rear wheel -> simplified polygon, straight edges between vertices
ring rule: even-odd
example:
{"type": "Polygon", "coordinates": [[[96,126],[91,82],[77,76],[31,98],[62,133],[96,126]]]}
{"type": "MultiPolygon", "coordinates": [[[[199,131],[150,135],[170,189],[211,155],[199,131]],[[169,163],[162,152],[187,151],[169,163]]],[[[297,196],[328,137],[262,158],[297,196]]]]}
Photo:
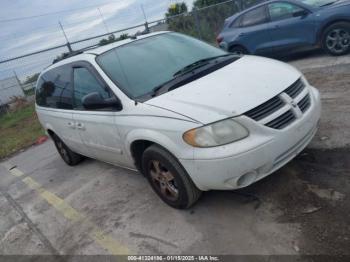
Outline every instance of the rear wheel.
{"type": "Polygon", "coordinates": [[[201,191],[196,187],[186,172],[177,159],[164,149],[155,145],[153,145],[146,149],[143,155],[142,162],[143,171],[149,182],[152,188],[163,201],[174,208],[183,209],[188,208],[194,204],[198,200],[201,195],[201,191]]]}
{"type": "Polygon", "coordinates": [[[336,56],[338,56],[346,54],[350,51],[350,23],[342,22],[338,23],[336,23],[328,27],[324,32],[322,41],[323,49],[330,54],[336,56]]]}
{"type": "Polygon", "coordinates": [[[63,160],[64,160],[64,162],[70,166],[74,166],[78,164],[83,160],[83,156],[80,155],[72,151],[57,135],[53,135],[52,137],[58,152],[63,160]]]}

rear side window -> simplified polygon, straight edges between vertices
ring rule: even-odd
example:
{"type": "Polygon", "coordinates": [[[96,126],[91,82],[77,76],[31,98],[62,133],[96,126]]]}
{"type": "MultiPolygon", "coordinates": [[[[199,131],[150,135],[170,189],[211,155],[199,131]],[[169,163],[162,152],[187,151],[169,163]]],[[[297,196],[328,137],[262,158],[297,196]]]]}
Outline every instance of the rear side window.
{"type": "Polygon", "coordinates": [[[265,23],[269,20],[268,19],[265,6],[264,6],[257,8],[248,12],[242,16],[242,19],[241,26],[244,27],[252,26],[265,23]]]}
{"type": "Polygon", "coordinates": [[[111,98],[112,96],[109,90],[102,85],[87,68],[81,67],[77,68],[74,68],[74,107],[77,109],[83,109],[82,102],[82,98],[86,95],[95,92],[99,93],[101,97],[105,98],[103,99],[111,98]]]}
{"type": "Polygon", "coordinates": [[[242,16],[240,17],[239,17],[231,23],[230,27],[233,28],[241,27],[240,26],[242,20],[242,16]]]}
{"type": "Polygon", "coordinates": [[[71,68],[68,66],[60,66],[62,67],[55,68],[43,74],[39,80],[37,85],[36,94],[36,101],[37,105],[44,107],[54,108],[61,109],[73,109],[72,96],[71,72],[71,68]]]}
{"type": "Polygon", "coordinates": [[[298,12],[305,10],[295,5],[289,3],[285,3],[281,2],[279,3],[275,3],[269,4],[269,10],[270,16],[272,21],[276,21],[290,18],[294,17],[294,14],[298,12]]]}

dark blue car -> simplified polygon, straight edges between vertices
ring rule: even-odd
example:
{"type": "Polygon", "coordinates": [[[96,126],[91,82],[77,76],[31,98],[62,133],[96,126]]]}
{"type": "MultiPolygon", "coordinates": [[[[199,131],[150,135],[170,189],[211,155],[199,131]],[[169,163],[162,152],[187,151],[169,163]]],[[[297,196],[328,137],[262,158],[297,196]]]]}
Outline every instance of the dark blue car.
{"type": "Polygon", "coordinates": [[[322,47],[324,50],[333,55],[344,55],[350,51],[350,1],[332,0],[273,0],[254,6],[227,19],[223,30],[218,37],[217,40],[221,48],[234,53],[261,54],[269,54],[290,51],[307,48],[315,48],[322,47]]]}

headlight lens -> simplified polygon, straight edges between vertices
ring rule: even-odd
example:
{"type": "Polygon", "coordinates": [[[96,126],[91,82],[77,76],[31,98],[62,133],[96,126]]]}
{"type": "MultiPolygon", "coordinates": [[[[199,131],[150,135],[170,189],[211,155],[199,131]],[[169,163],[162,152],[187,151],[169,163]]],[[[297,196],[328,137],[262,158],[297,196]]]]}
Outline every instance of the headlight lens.
{"type": "Polygon", "coordinates": [[[249,134],[248,130],[238,123],[232,119],[229,119],[218,122],[202,127],[190,130],[183,134],[183,138],[186,143],[195,147],[203,147],[201,148],[214,147],[219,146],[231,143],[242,139],[248,136],[249,134]]]}

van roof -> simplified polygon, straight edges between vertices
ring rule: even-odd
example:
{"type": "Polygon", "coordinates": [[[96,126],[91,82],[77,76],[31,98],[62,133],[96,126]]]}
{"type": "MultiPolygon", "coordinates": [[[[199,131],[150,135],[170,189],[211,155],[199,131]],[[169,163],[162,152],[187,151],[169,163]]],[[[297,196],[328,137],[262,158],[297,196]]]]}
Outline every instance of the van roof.
{"type": "Polygon", "coordinates": [[[87,50],[82,53],[85,53],[99,55],[114,48],[130,43],[138,40],[150,37],[156,35],[167,33],[169,33],[169,31],[159,31],[161,32],[157,32],[144,35],[137,36],[137,38],[129,38],[125,40],[118,41],[110,44],[95,48],[87,50]]]}
{"type": "Polygon", "coordinates": [[[112,49],[126,44],[134,42],[138,40],[161,34],[170,33],[170,31],[161,31],[159,32],[151,33],[143,35],[138,36],[135,38],[131,38],[124,40],[119,41],[99,47],[95,48],[88,49],[83,51],[76,51],[71,54],[70,54],[65,58],[60,59],[56,62],[55,62],[43,70],[41,74],[42,74],[54,68],[73,62],[80,60],[84,60],[90,55],[95,55],[93,56],[99,55],[112,49]]]}

